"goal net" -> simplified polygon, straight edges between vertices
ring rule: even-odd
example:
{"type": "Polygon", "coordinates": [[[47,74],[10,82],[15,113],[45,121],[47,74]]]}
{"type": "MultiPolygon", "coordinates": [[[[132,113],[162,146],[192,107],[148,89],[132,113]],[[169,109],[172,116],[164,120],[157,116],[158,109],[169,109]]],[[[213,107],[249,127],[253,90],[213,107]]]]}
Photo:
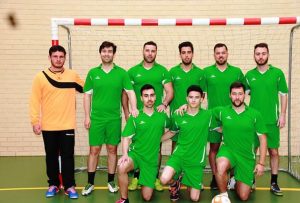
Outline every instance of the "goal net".
{"type": "MultiPolygon", "coordinates": [[[[69,55],[72,66],[84,79],[89,69],[100,64],[101,62],[98,50],[101,43],[106,40],[113,42],[117,45],[117,50],[114,62],[127,70],[131,67],[141,62],[143,58],[142,53],[143,44],[147,41],[151,40],[156,42],[158,46],[156,61],[169,69],[174,66],[180,63],[178,44],[184,41],[191,41],[194,46],[194,54],[193,63],[203,68],[214,63],[213,52],[213,48],[216,43],[225,43],[228,47],[229,55],[228,62],[233,65],[240,67],[245,74],[249,70],[255,67],[255,62],[253,58],[253,53],[254,45],[261,42],[269,43],[270,55],[269,63],[282,69],[286,76],[287,81],[289,78],[289,46],[290,34],[291,28],[295,25],[289,24],[282,25],[276,24],[243,26],[239,25],[223,25],[219,22],[220,26],[79,26],[67,25],[70,32],[69,38],[66,30],[62,26],[58,26],[59,36],[59,44],[67,48],[71,42],[71,56],[69,55]]],[[[291,98],[290,115],[290,139],[288,135],[288,125],[281,130],[281,139],[280,154],[282,157],[280,164],[280,168],[284,170],[288,170],[289,166],[288,160],[289,150],[291,151],[291,157],[292,169],[299,174],[300,136],[299,137],[300,125],[297,125],[300,115],[300,58],[298,57],[300,53],[300,44],[299,40],[300,32],[296,31],[294,35],[291,80],[291,89],[292,94],[291,98]]],[[[76,154],[84,157],[77,161],[77,167],[86,167],[86,157],[89,151],[88,140],[88,132],[84,129],[83,124],[84,116],[83,111],[82,98],[80,95],[77,100],[77,120],[78,122],[76,144],[76,154]]],[[[171,151],[171,142],[165,142],[162,147],[162,154],[168,156],[171,151]]],[[[100,165],[106,167],[106,151],[104,145],[101,154],[105,156],[100,159],[100,165]]],[[[117,153],[121,154],[121,148],[120,146],[117,153]]]]}

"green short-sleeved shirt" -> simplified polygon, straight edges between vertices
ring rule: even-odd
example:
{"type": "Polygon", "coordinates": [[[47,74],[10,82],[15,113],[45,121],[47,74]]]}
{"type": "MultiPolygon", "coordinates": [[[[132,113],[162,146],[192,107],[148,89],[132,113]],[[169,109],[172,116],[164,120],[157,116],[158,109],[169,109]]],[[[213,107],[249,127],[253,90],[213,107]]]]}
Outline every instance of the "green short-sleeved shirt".
{"type": "Polygon", "coordinates": [[[143,61],[135,66],[129,69],[128,73],[135,92],[137,99],[137,103],[138,109],[139,109],[143,108],[143,104],[141,100],[141,95],[140,90],[142,86],[146,84],[150,84],[155,88],[156,98],[155,106],[157,106],[161,104],[163,100],[164,84],[171,82],[170,74],[169,73],[165,67],[155,62],[152,68],[146,70],[143,66],[143,61]]]}
{"type": "Polygon", "coordinates": [[[135,118],[130,116],[122,133],[122,137],[132,137],[132,143],[130,144],[129,151],[134,151],[134,153],[142,159],[150,164],[158,164],[158,155],[160,147],[161,138],[165,131],[165,128],[169,128],[170,121],[166,113],[154,111],[153,115],[149,115],[140,110],[139,115],[135,118]]]}
{"type": "Polygon", "coordinates": [[[205,83],[204,90],[207,94],[208,104],[208,109],[211,109],[218,106],[225,106],[231,104],[231,101],[229,97],[230,90],[230,86],[233,82],[238,81],[239,81],[246,85],[246,82],[243,74],[240,68],[228,64],[227,68],[223,71],[220,71],[217,67],[215,63],[214,65],[204,68],[204,77],[205,83]]]}
{"type": "Polygon", "coordinates": [[[186,97],[187,93],[186,92],[188,87],[192,85],[199,85],[202,89],[203,90],[204,85],[203,70],[193,64],[192,65],[192,69],[187,72],[185,71],[181,68],[181,64],[178,64],[178,65],[170,69],[170,73],[173,86],[174,90],[174,97],[170,105],[171,111],[172,112],[173,112],[177,109],[184,104],[186,104],[186,97]]]}
{"type": "Polygon", "coordinates": [[[108,73],[104,72],[102,68],[102,64],[99,66],[91,69],[88,73],[84,87],[84,93],[92,94],[91,111],[91,119],[119,119],[121,116],[121,105],[122,91],[123,89],[128,90],[133,90],[129,77],[126,71],[120,67],[114,64],[113,69],[108,73]]]}
{"type": "Polygon", "coordinates": [[[255,160],[255,142],[256,136],[259,136],[263,134],[266,134],[267,130],[261,114],[256,110],[250,107],[246,106],[244,111],[238,114],[232,107],[231,105],[224,107],[219,107],[214,109],[214,114],[218,123],[222,126],[223,132],[223,145],[228,146],[232,152],[236,153],[243,157],[255,160]]]}
{"type": "Polygon", "coordinates": [[[260,112],[265,120],[265,124],[276,124],[279,116],[279,99],[278,94],[288,94],[288,89],[285,77],[282,71],[278,68],[274,67],[271,64],[266,72],[262,73],[256,68],[253,69],[247,72],[246,76],[247,84],[247,88],[250,92],[251,97],[249,106],[252,107],[260,112]]]}
{"type": "Polygon", "coordinates": [[[197,165],[206,166],[206,149],[208,133],[211,125],[212,118],[212,114],[210,110],[201,109],[196,115],[190,115],[186,113],[182,116],[175,114],[172,115],[171,126],[170,130],[178,133],[178,139],[176,147],[173,152],[172,156],[179,156],[182,160],[182,161],[191,165],[197,165]]]}

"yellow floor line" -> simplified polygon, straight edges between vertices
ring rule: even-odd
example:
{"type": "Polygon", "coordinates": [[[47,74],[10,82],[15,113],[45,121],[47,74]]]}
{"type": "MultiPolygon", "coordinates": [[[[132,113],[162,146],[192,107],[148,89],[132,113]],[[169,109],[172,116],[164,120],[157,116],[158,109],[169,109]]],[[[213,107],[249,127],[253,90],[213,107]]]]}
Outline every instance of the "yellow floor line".
{"type": "MultiPolygon", "coordinates": [[[[12,191],[29,190],[45,190],[49,188],[47,187],[21,187],[17,188],[0,188],[0,191],[12,191]]],[[[291,191],[300,192],[300,188],[281,188],[282,191],[291,191]]],[[[268,191],[271,189],[267,187],[256,187],[256,190],[263,191],[268,191]]],[[[94,188],[97,190],[105,190],[109,189],[105,186],[98,186],[94,188]]],[[[84,188],[85,187],[77,187],[75,188],[80,190],[84,188]]],[[[210,187],[204,187],[205,190],[210,190],[210,187]]],[[[164,189],[168,190],[168,187],[164,187],[164,189]]],[[[182,187],[181,189],[186,189],[186,187],[182,187]]]]}

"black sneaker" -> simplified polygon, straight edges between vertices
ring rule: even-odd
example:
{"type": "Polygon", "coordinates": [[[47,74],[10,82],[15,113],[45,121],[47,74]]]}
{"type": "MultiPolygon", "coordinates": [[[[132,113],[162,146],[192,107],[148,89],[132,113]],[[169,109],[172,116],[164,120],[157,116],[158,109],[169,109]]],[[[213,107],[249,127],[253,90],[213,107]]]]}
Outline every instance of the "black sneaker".
{"type": "Polygon", "coordinates": [[[182,177],[181,175],[178,179],[179,180],[174,181],[176,182],[174,183],[172,185],[171,184],[169,188],[170,196],[170,200],[175,201],[177,201],[179,198],[179,194],[181,185],[181,181],[182,177]]]}
{"type": "Polygon", "coordinates": [[[279,187],[277,183],[272,183],[270,187],[270,191],[275,195],[279,196],[283,196],[283,194],[279,187]]]}
{"type": "Polygon", "coordinates": [[[214,177],[211,181],[210,186],[211,189],[213,190],[217,190],[218,188],[217,183],[214,177]]]}

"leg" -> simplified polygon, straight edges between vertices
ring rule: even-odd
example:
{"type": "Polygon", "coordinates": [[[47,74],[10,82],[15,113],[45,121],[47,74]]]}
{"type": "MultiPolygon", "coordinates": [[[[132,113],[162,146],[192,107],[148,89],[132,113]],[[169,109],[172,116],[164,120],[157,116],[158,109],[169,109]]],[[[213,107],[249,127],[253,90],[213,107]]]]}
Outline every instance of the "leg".
{"type": "Polygon", "coordinates": [[[191,201],[196,202],[198,202],[200,198],[200,190],[194,188],[190,188],[190,197],[191,201]]]}
{"type": "Polygon", "coordinates": [[[59,175],[59,165],[58,161],[59,149],[58,136],[59,136],[57,131],[44,131],[42,132],[43,136],[44,145],[46,156],[46,171],[47,173],[49,186],[54,185],[58,187],[59,187],[60,183],[58,175],[59,175]]]}
{"type": "Polygon", "coordinates": [[[217,167],[216,179],[220,193],[223,193],[227,191],[227,187],[228,177],[227,171],[231,168],[230,163],[228,159],[224,157],[220,157],[219,159],[218,157],[216,161],[217,167]]]}
{"type": "Polygon", "coordinates": [[[108,155],[108,159],[107,162],[108,160],[107,166],[108,164],[108,173],[111,174],[115,174],[117,162],[117,145],[111,145],[107,144],[106,146],[108,155]]]}
{"type": "Polygon", "coordinates": [[[101,150],[101,146],[90,146],[90,150],[88,160],[88,172],[95,172],[97,167],[99,155],[101,150]]]}
{"type": "Polygon", "coordinates": [[[150,201],[153,193],[153,189],[151,188],[146,186],[142,186],[142,191],[141,189],[142,196],[145,202],[146,201],[150,201]]]}
{"type": "Polygon", "coordinates": [[[270,157],[270,166],[272,174],[276,175],[278,174],[279,162],[279,154],[278,149],[272,149],[268,148],[268,150],[270,157]]]}
{"type": "Polygon", "coordinates": [[[213,176],[211,182],[210,186],[212,190],[213,189],[217,189],[216,180],[215,181],[215,176],[217,172],[216,161],[216,155],[219,149],[220,145],[220,143],[210,143],[209,157],[209,161],[213,176]]]}
{"type": "Polygon", "coordinates": [[[62,131],[60,136],[60,151],[62,163],[62,176],[63,180],[64,188],[67,189],[73,186],[75,186],[74,167],[75,167],[74,158],[75,135],[75,134],[74,130],[65,130],[67,131],[62,131]]]}
{"type": "Polygon", "coordinates": [[[172,167],[168,166],[167,165],[164,169],[160,178],[161,183],[165,185],[169,183],[175,182],[172,179],[173,175],[174,177],[175,171],[172,167]]]}
{"type": "Polygon", "coordinates": [[[243,201],[249,200],[247,199],[249,198],[251,191],[251,187],[248,185],[242,182],[238,181],[237,182],[236,188],[236,192],[239,198],[243,201]]]}
{"type": "Polygon", "coordinates": [[[159,158],[159,162],[158,166],[156,179],[155,184],[155,190],[159,191],[163,191],[163,187],[159,179],[159,174],[161,163],[162,157],[161,150],[162,144],[160,144],[159,158]]]}
{"type": "Polygon", "coordinates": [[[128,198],[128,172],[134,169],[134,165],[132,160],[129,156],[129,161],[124,163],[124,164],[118,166],[118,181],[120,189],[121,198],[126,199],[128,198]]]}

